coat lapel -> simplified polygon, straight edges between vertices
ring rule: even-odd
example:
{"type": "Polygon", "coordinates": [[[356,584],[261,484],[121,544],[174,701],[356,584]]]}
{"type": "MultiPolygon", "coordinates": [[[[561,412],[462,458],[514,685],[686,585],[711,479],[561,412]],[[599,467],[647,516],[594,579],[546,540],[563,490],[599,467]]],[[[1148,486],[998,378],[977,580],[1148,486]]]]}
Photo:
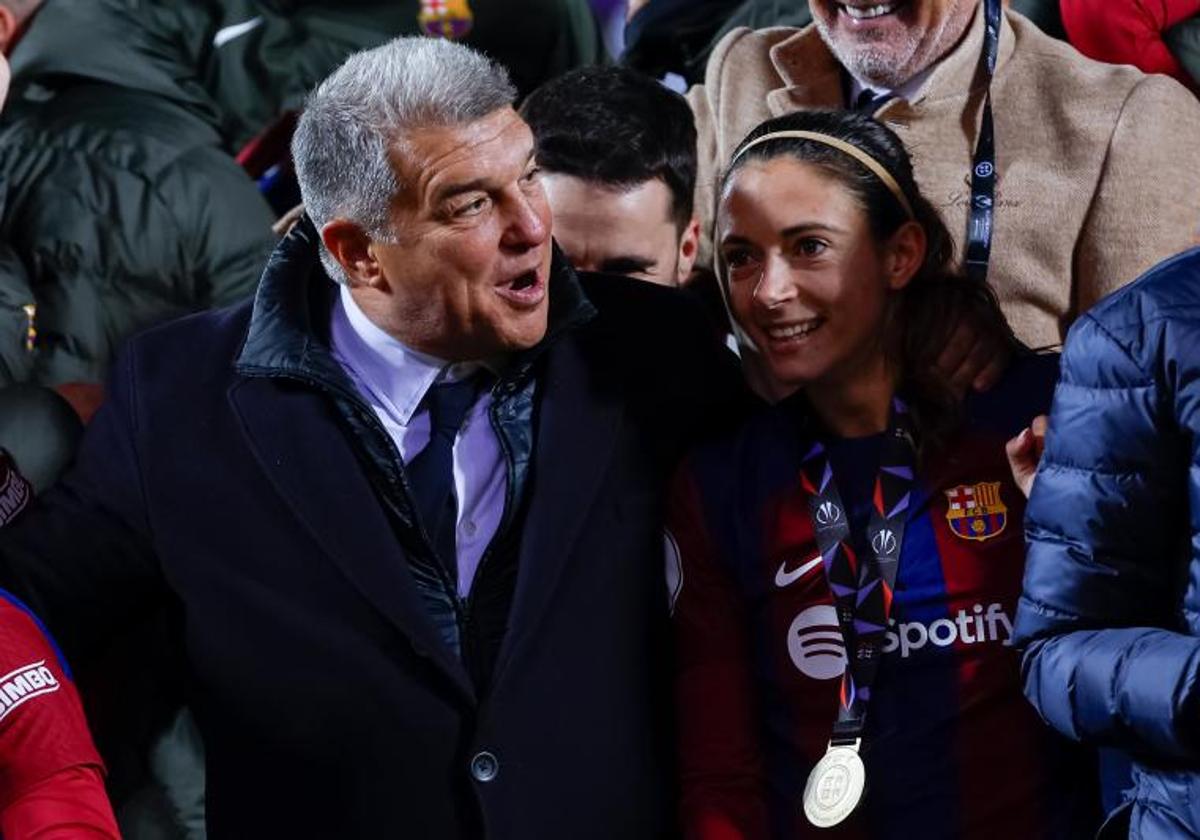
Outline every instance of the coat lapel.
{"type": "Polygon", "coordinates": [[[843,86],[843,69],[825,45],[815,27],[811,25],[771,47],[770,60],[783,85],[769,92],[766,99],[771,116],[778,116],[801,109],[824,108],[841,110],[845,105],[845,92],[843,86]]]}
{"type": "Polygon", "coordinates": [[[231,389],[230,401],[242,421],[249,443],[266,474],[299,521],[365,599],[409,638],[417,652],[433,661],[469,699],[475,695],[467,673],[453,652],[444,644],[427,615],[396,535],[343,429],[335,422],[328,398],[312,389],[290,387],[282,380],[256,377],[248,379],[231,389]]]}
{"type": "Polygon", "coordinates": [[[619,395],[598,385],[575,338],[561,340],[547,356],[545,374],[538,383],[539,399],[533,466],[528,492],[529,504],[521,539],[517,582],[508,630],[497,661],[495,682],[499,684],[508,661],[536,636],[537,627],[566,566],[611,461],[623,414],[619,395]]]}

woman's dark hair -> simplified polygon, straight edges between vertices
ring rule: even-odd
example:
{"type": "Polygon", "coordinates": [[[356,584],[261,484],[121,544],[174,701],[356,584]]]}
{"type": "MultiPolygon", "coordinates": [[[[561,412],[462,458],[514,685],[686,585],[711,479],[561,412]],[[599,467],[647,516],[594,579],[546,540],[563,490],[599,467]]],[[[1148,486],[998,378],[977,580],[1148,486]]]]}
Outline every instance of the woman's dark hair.
{"type": "Polygon", "coordinates": [[[808,131],[827,135],[853,145],[874,159],[893,177],[913,210],[913,219],[923,227],[928,244],[924,261],[891,310],[884,337],[885,345],[900,357],[900,392],[910,401],[923,452],[941,445],[961,421],[961,400],[935,364],[957,321],[964,316],[983,329],[1018,346],[989,285],[969,279],[954,267],[954,244],[942,219],[917,188],[909,155],[897,135],[877,120],[854,112],[813,110],[793,113],[761,123],[741,142],[721,180],[720,197],[733,174],[748,161],[773,159],[785,155],[816,167],[847,189],[865,211],[876,242],[886,242],[910,217],[901,203],[884,182],[850,154],[814,140],[798,138],[773,138],[741,153],[742,149],[764,135],[784,131],[808,131]]]}

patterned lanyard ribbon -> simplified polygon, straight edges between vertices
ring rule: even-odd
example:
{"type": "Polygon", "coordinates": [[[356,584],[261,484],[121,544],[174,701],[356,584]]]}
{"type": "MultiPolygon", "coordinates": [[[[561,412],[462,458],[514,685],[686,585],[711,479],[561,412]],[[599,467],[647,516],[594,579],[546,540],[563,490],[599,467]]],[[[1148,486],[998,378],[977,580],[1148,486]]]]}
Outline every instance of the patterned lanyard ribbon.
{"type": "Polygon", "coordinates": [[[996,164],[993,117],[991,99],[991,85],[998,58],[1002,8],[1000,0],[985,0],[985,38],[980,60],[988,86],[985,96],[981,126],[972,164],[971,183],[972,198],[969,211],[965,265],[966,272],[973,280],[984,282],[987,278],[993,232],[996,174],[996,164]]]}
{"type": "Polygon", "coordinates": [[[874,485],[872,510],[866,534],[871,554],[860,559],[850,542],[851,533],[847,513],[838,490],[826,447],[818,441],[804,459],[801,468],[801,485],[809,497],[809,509],[826,576],[835,599],[837,614],[849,659],[842,678],[838,716],[833,729],[832,745],[850,744],[862,737],[872,685],[875,679],[891,613],[893,593],[914,480],[915,451],[909,409],[901,399],[893,399],[889,429],[882,448],[880,469],[874,485]]]}

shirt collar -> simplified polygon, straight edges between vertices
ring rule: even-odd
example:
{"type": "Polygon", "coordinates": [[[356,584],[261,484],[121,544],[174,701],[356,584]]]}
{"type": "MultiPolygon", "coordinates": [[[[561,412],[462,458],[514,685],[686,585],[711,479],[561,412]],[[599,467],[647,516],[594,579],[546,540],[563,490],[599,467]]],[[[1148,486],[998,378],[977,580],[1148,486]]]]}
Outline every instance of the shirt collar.
{"type": "Polygon", "coordinates": [[[926,80],[932,73],[937,63],[935,63],[905,82],[897,88],[891,90],[875,86],[860,80],[851,74],[847,73],[849,79],[848,104],[851,108],[863,91],[870,91],[873,95],[888,98],[896,98],[911,102],[926,80]]]}
{"type": "Polygon", "coordinates": [[[371,321],[356,303],[347,287],[342,286],[332,308],[330,337],[333,354],[365,391],[402,425],[408,425],[429,388],[439,381],[459,381],[477,372],[483,365],[473,362],[451,363],[437,357],[410,348],[387,333],[371,321]]]}

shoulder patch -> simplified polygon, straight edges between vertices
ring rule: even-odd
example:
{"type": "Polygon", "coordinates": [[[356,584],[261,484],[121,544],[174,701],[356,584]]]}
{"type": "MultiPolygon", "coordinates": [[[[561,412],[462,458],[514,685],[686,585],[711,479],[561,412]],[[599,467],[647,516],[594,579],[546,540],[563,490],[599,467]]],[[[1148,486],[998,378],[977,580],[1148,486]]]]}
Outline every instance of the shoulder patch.
{"type": "Polygon", "coordinates": [[[0,721],[7,717],[10,712],[27,701],[36,697],[58,691],[61,684],[42,660],[24,666],[0,677],[0,721]]]}

